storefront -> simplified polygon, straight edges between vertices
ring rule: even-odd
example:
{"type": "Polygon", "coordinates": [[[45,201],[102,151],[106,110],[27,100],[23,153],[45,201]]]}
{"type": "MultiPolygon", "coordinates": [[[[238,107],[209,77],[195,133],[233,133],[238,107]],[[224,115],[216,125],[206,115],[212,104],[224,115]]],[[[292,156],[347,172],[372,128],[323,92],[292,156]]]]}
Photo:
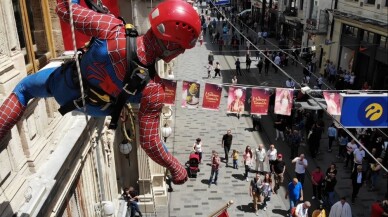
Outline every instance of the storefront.
{"type": "Polygon", "coordinates": [[[294,46],[299,47],[301,47],[302,43],[303,31],[303,25],[297,18],[293,17],[285,16],[285,17],[284,21],[280,24],[281,31],[281,35],[287,42],[288,40],[288,46],[290,47],[294,46]]]}

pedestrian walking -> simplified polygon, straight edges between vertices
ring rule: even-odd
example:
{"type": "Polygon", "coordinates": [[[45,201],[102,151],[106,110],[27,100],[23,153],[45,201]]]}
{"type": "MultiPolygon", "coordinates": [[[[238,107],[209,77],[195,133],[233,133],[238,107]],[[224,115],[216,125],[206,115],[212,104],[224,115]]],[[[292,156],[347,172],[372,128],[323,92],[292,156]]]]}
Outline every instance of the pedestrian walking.
{"type": "Polygon", "coordinates": [[[299,201],[303,201],[303,190],[302,185],[298,180],[297,178],[293,178],[292,182],[289,183],[287,189],[285,196],[285,199],[289,199],[290,206],[289,213],[290,213],[289,216],[293,216],[292,213],[294,207],[296,207],[296,206],[299,201]]]}
{"type": "Polygon", "coordinates": [[[296,206],[294,216],[297,217],[308,217],[308,210],[311,206],[311,203],[308,201],[304,201],[306,202],[301,203],[296,206]]]}
{"type": "Polygon", "coordinates": [[[208,60],[209,64],[213,65],[214,57],[213,53],[212,52],[211,50],[208,56],[208,60]]]}
{"type": "Polygon", "coordinates": [[[354,139],[353,139],[347,144],[346,148],[347,152],[346,159],[345,163],[344,168],[348,167],[349,163],[349,161],[352,168],[353,166],[354,158],[353,153],[357,148],[358,147],[357,144],[356,144],[354,139]]]}
{"type": "Polygon", "coordinates": [[[233,76],[231,83],[232,81],[232,85],[236,85],[238,81],[237,78],[237,76],[233,76]]]}
{"type": "Polygon", "coordinates": [[[284,161],[283,160],[283,156],[282,154],[278,154],[276,159],[272,166],[272,170],[274,174],[275,185],[274,187],[274,191],[277,195],[278,188],[279,189],[282,184],[284,180],[284,173],[286,169],[286,166],[284,161]]]}
{"type": "Polygon", "coordinates": [[[344,158],[345,160],[346,154],[346,148],[349,141],[348,142],[348,138],[347,133],[343,131],[338,139],[339,143],[339,148],[337,158],[344,158]]]}
{"type": "Polygon", "coordinates": [[[233,161],[233,167],[234,169],[238,169],[238,165],[239,153],[238,151],[234,149],[231,156],[233,161]]]}
{"type": "Polygon", "coordinates": [[[325,197],[325,201],[324,201],[326,205],[331,206],[334,204],[335,187],[337,183],[337,181],[336,176],[330,175],[326,175],[324,182],[324,190],[323,190],[325,197]]]}
{"type": "Polygon", "coordinates": [[[270,172],[272,173],[273,171],[272,165],[273,167],[273,165],[277,159],[277,150],[274,145],[275,144],[271,144],[266,154],[266,156],[269,162],[270,172]]]}
{"type": "Polygon", "coordinates": [[[246,56],[246,71],[249,72],[250,72],[250,68],[252,60],[251,59],[249,53],[247,53],[246,56]]]}
{"type": "Polygon", "coordinates": [[[348,202],[347,202],[345,197],[341,197],[340,201],[336,202],[335,204],[331,206],[329,217],[352,217],[352,212],[351,207],[348,202]]]}
{"type": "Polygon", "coordinates": [[[218,153],[216,152],[214,152],[212,156],[211,163],[211,174],[208,183],[209,188],[210,187],[212,183],[213,184],[217,185],[217,181],[219,173],[219,168],[221,167],[220,165],[221,161],[218,153]],[[214,176],[214,181],[213,179],[214,176]]]}
{"type": "Polygon", "coordinates": [[[279,53],[278,53],[276,54],[275,55],[274,62],[275,64],[273,65],[274,69],[275,74],[276,73],[278,72],[278,68],[280,67],[281,63],[281,59],[279,55],[279,53]]]}
{"type": "Polygon", "coordinates": [[[219,62],[216,62],[215,69],[214,68],[215,73],[214,78],[218,77],[217,76],[217,74],[220,78],[221,76],[220,72],[221,70],[221,66],[219,62]]]}
{"type": "Polygon", "coordinates": [[[209,62],[207,66],[204,67],[207,69],[207,77],[208,79],[211,78],[211,73],[213,70],[213,65],[209,62]]]}
{"type": "Polygon", "coordinates": [[[194,141],[193,149],[195,152],[199,157],[199,163],[201,163],[202,157],[202,145],[201,138],[197,138],[195,142],[194,141]]]}
{"type": "Polygon", "coordinates": [[[263,58],[262,57],[258,57],[258,62],[257,66],[259,70],[259,74],[261,75],[262,74],[262,70],[264,63],[263,58]]]}
{"type": "Polygon", "coordinates": [[[199,40],[200,44],[201,47],[203,43],[203,34],[201,33],[198,40],[199,40]]]}
{"type": "Polygon", "coordinates": [[[252,197],[253,201],[253,205],[255,212],[255,213],[258,217],[259,213],[258,210],[258,203],[261,203],[262,201],[263,183],[259,173],[256,173],[256,174],[255,178],[251,181],[249,189],[249,195],[252,197]]]}
{"type": "Polygon", "coordinates": [[[382,158],[377,158],[377,160],[380,164],[379,164],[376,162],[374,162],[370,164],[370,168],[371,174],[370,173],[371,179],[370,186],[369,190],[372,191],[376,189],[376,185],[378,180],[379,175],[380,177],[380,172],[382,168],[381,165],[379,165],[383,163],[383,162],[382,158]]]}
{"type": "Polygon", "coordinates": [[[227,168],[228,164],[228,158],[230,149],[232,144],[233,136],[231,133],[231,130],[228,130],[226,134],[223,135],[221,144],[224,149],[225,154],[225,158],[224,158],[226,165],[227,168]]]}
{"type": "Polygon", "coordinates": [[[286,125],[284,119],[279,116],[278,116],[277,120],[274,123],[274,127],[276,131],[276,136],[275,140],[277,140],[281,137],[282,140],[285,141],[284,130],[285,132],[286,125]]]}
{"type": "Polygon", "coordinates": [[[333,123],[329,126],[328,131],[328,136],[329,140],[328,147],[328,152],[331,152],[332,150],[332,146],[333,142],[337,139],[337,130],[334,123],[333,123]]]}
{"type": "Polygon", "coordinates": [[[305,158],[304,154],[300,154],[300,156],[293,159],[292,162],[293,163],[295,163],[295,173],[297,178],[303,186],[304,184],[305,174],[307,166],[308,166],[308,162],[305,158]]]}
{"type": "Polygon", "coordinates": [[[263,188],[262,192],[263,202],[263,210],[266,211],[267,209],[267,204],[271,199],[271,198],[273,191],[271,174],[267,172],[265,172],[263,182],[263,188]]]}
{"type": "Polygon", "coordinates": [[[269,70],[271,63],[269,58],[270,54],[269,52],[269,55],[265,59],[264,64],[265,62],[264,67],[265,76],[266,75],[268,75],[269,70]]]}
{"type": "Polygon", "coordinates": [[[290,159],[293,159],[298,156],[298,152],[300,145],[302,139],[298,131],[294,129],[292,135],[291,133],[288,139],[290,146],[290,159]]]}
{"type": "Polygon", "coordinates": [[[256,166],[255,170],[258,172],[263,173],[264,171],[264,164],[266,160],[266,152],[263,144],[259,144],[257,148],[255,149],[255,153],[254,157],[256,161],[256,166]]]}
{"type": "Polygon", "coordinates": [[[241,70],[241,66],[240,65],[241,63],[238,57],[237,60],[235,62],[236,71],[236,75],[238,75],[242,76],[241,70]]]}
{"type": "Polygon", "coordinates": [[[356,169],[353,170],[351,177],[353,190],[352,191],[352,204],[356,203],[355,202],[355,200],[358,194],[360,189],[365,181],[366,181],[365,176],[365,175],[362,170],[364,168],[360,165],[358,165],[356,169]]]}
{"type": "Polygon", "coordinates": [[[253,163],[253,154],[250,146],[246,146],[243,156],[243,160],[245,168],[244,178],[245,178],[248,183],[249,180],[249,176],[248,178],[249,173],[251,170],[253,163]]]}
{"type": "Polygon", "coordinates": [[[322,202],[323,204],[322,197],[322,184],[324,180],[324,175],[319,166],[317,166],[315,170],[311,173],[311,180],[312,184],[313,194],[312,198],[313,200],[317,198],[321,204],[322,202]]]}

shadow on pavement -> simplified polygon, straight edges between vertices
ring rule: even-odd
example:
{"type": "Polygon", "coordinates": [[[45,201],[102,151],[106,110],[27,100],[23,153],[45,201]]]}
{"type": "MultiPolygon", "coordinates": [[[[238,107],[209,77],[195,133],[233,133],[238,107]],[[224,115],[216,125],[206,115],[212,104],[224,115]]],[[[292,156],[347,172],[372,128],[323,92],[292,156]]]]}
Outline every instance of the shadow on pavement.
{"type": "Polygon", "coordinates": [[[273,208],[272,213],[277,214],[284,216],[287,216],[288,212],[288,211],[280,209],[274,209],[273,208]]]}
{"type": "Polygon", "coordinates": [[[241,174],[232,174],[232,177],[241,181],[245,180],[245,177],[241,174]]]}
{"type": "Polygon", "coordinates": [[[253,203],[250,203],[246,205],[241,205],[237,206],[237,209],[244,212],[249,212],[254,213],[255,211],[253,207],[253,203]]]}
{"type": "Polygon", "coordinates": [[[203,179],[202,178],[201,183],[204,184],[208,185],[209,184],[209,180],[207,179],[203,179]]]}

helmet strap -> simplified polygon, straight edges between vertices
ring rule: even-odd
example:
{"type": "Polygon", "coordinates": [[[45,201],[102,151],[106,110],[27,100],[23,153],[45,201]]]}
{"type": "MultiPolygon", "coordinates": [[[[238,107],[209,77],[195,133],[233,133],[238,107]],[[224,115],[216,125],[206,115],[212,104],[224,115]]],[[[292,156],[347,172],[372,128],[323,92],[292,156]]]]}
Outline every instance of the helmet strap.
{"type": "Polygon", "coordinates": [[[156,40],[159,46],[162,51],[162,53],[160,57],[162,59],[169,56],[173,55],[177,53],[180,53],[185,50],[182,48],[180,48],[172,50],[168,50],[163,42],[158,38],[156,38],[156,40]]]}

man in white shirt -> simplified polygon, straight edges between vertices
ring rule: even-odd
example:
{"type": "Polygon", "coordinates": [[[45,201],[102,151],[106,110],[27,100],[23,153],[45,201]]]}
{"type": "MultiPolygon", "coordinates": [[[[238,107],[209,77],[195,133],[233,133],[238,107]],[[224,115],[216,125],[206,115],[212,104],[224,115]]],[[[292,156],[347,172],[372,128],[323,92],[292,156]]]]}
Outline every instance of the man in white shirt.
{"type": "Polygon", "coordinates": [[[295,171],[297,179],[299,180],[303,187],[304,184],[305,172],[308,165],[308,161],[305,158],[304,154],[300,154],[300,156],[293,159],[292,162],[293,163],[295,163],[295,171]]]}
{"type": "Polygon", "coordinates": [[[305,201],[304,203],[301,203],[296,206],[296,208],[294,216],[297,217],[308,217],[308,207],[309,209],[311,205],[309,201],[305,201]]]}
{"type": "Polygon", "coordinates": [[[354,140],[353,139],[347,144],[346,148],[347,152],[346,161],[344,167],[345,169],[348,165],[349,161],[351,161],[351,166],[353,165],[353,161],[354,159],[353,154],[354,150],[358,147],[354,140]]]}
{"type": "Polygon", "coordinates": [[[330,210],[330,214],[329,217],[352,217],[352,213],[351,208],[348,202],[346,202],[346,198],[344,197],[341,198],[341,199],[332,206],[330,210]]]}
{"type": "Polygon", "coordinates": [[[266,160],[266,152],[263,144],[259,144],[258,146],[259,147],[255,149],[256,168],[256,171],[262,173],[260,172],[264,172],[264,163],[266,160]]]}
{"type": "Polygon", "coordinates": [[[354,164],[353,169],[357,167],[358,165],[362,165],[363,161],[363,160],[365,157],[365,151],[362,146],[359,146],[359,148],[356,148],[353,153],[354,157],[354,164]]]}

